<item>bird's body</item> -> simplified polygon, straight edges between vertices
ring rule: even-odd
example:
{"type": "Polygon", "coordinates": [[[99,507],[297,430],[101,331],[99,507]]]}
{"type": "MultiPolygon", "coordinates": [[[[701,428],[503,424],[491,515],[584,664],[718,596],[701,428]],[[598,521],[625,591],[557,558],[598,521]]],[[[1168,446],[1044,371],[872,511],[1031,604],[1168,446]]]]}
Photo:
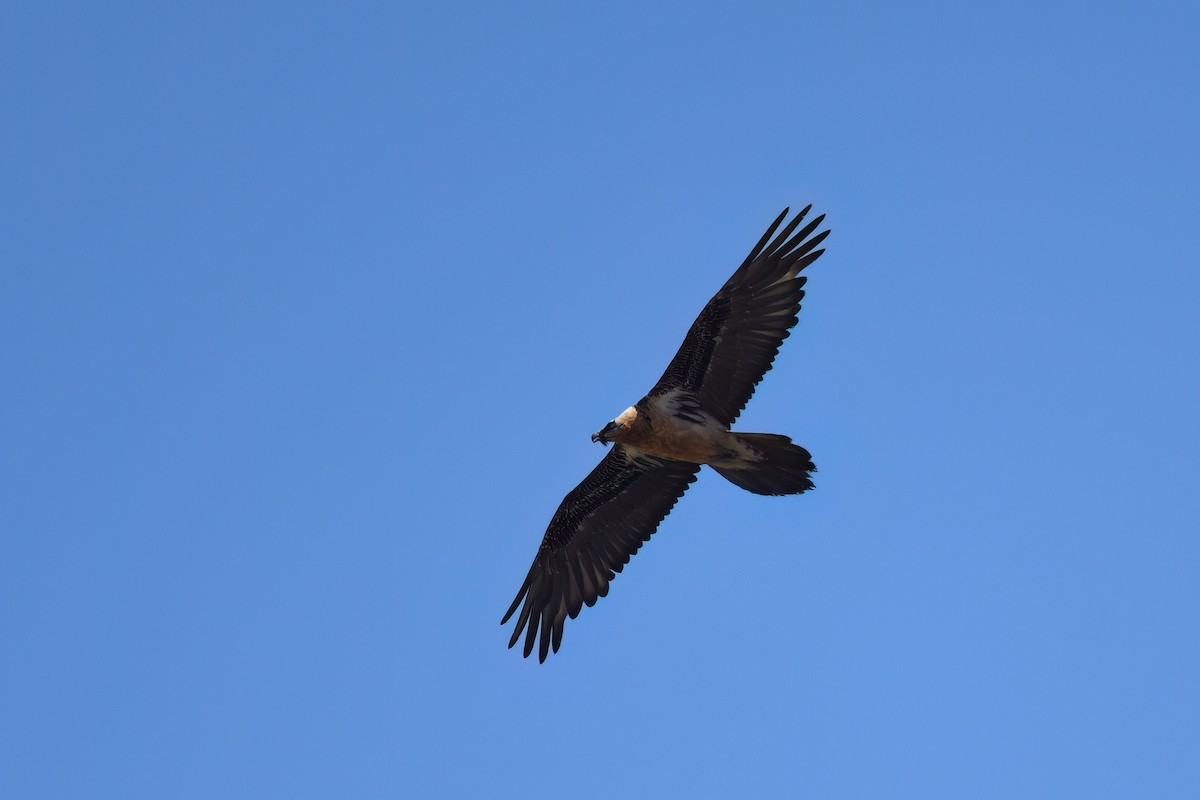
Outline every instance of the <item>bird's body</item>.
{"type": "Polygon", "coordinates": [[[586,479],[566,496],[553,517],[527,577],[501,624],[521,608],[510,647],[525,633],[524,655],[530,655],[540,633],[539,660],[560,646],[564,622],[608,592],[608,584],[654,531],[705,463],[743,489],[762,495],[799,494],[813,487],[809,474],[816,470],[807,451],[784,436],[730,430],[797,319],[805,278],[797,274],[823,253],[816,248],[829,232],[813,235],[823,215],[792,235],[810,208],[805,208],[767,245],[788,212],[781,214],[735,273],[704,308],[661,378],[648,394],[591,436],[595,442],[616,444],[586,479]]]}
{"type": "Polygon", "coordinates": [[[699,408],[693,395],[682,390],[675,390],[646,400],[640,409],[636,406],[631,407],[614,419],[614,432],[605,439],[650,455],[703,464],[730,459],[738,450],[736,437],[714,417],[699,408]]]}
{"type": "MultiPolygon", "coordinates": [[[[606,428],[611,433],[594,435],[597,441],[613,441],[624,445],[627,452],[711,466],[724,474],[728,471],[761,471],[769,456],[753,444],[753,437],[774,436],[766,434],[741,434],[733,432],[712,415],[700,408],[695,395],[684,390],[676,389],[654,397],[649,397],[619,415],[606,428]]],[[[810,464],[795,477],[794,486],[783,485],[780,491],[756,492],[763,494],[794,494],[811,488],[811,483],[806,483],[807,473],[815,468],[810,464]]]]}

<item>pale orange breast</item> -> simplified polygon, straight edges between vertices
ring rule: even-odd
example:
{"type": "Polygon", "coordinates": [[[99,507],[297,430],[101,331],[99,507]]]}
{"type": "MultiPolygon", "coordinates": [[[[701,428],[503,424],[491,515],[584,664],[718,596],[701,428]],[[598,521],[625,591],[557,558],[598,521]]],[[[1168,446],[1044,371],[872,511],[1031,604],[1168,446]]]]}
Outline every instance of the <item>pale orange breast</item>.
{"type": "Polygon", "coordinates": [[[686,426],[673,424],[673,420],[663,420],[648,431],[635,442],[629,442],[634,446],[651,454],[694,463],[706,463],[715,458],[726,449],[721,445],[721,439],[728,435],[725,431],[690,425],[686,426]]]}

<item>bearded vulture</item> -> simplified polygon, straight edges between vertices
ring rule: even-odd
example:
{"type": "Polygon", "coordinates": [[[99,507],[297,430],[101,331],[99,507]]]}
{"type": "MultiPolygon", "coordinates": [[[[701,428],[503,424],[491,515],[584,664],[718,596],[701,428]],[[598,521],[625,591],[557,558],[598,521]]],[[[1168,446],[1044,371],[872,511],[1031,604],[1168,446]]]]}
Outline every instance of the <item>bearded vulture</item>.
{"type": "Polygon", "coordinates": [[[825,251],[817,248],[830,232],[814,233],[825,218],[822,214],[797,231],[811,204],[772,237],[788,214],[787,208],[772,224],[741,265],[702,310],[665,372],[649,393],[591,436],[593,442],[616,444],[593,471],[565,497],[552,518],[528,574],[500,624],[504,625],[520,607],[509,648],[524,635],[524,656],[528,657],[537,642],[539,662],[560,648],[565,620],[607,594],[610,582],[655,530],[706,464],[735,485],[759,495],[796,495],[814,487],[809,475],[816,470],[808,451],[779,434],[730,432],[730,428],[751,397],[798,317],[806,277],[798,274],[825,251]]]}

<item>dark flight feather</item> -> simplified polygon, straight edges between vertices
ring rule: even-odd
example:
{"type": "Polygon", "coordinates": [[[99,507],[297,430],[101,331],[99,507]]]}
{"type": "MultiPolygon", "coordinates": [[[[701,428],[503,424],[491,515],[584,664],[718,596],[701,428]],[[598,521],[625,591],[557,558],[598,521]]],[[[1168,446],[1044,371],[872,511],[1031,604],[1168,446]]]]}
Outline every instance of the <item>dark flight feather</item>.
{"type": "Polygon", "coordinates": [[[520,613],[508,646],[513,647],[525,631],[524,656],[529,656],[537,642],[539,661],[544,661],[549,652],[559,650],[565,617],[576,618],[582,603],[591,606],[608,592],[608,584],[651,535],[693,481],[701,465],[633,454],[617,444],[588,476],[564,498],[553,518],[525,581],[500,624],[506,623],[520,606],[520,613]]]}
{"type": "Polygon", "coordinates": [[[770,368],[781,344],[796,323],[806,278],[797,274],[825,252],[814,249],[827,237],[828,231],[811,236],[824,219],[823,214],[792,235],[812,206],[807,206],[775,236],[775,232],[788,214],[786,209],[767,230],[740,267],[705,306],[690,329],[682,345],[649,396],[656,396],[682,387],[696,394],[703,409],[728,426],[734,422],[746,405],[761,379],[770,368]]]}

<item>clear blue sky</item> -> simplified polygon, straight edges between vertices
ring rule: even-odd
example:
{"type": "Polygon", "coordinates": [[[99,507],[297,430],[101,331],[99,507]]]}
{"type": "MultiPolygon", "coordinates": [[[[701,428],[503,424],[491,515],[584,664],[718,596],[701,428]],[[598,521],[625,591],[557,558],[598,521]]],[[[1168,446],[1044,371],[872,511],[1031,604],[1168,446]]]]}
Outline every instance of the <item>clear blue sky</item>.
{"type": "Polygon", "coordinates": [[[741,797],[918,798],[1200,798],[1200,357],[1199,13],[1193,4],[679,4],[542,2],[530,4],[13,3],[0,23],[0,641],[0,797],[15,798],[741,797]],[[801,322],[742,419],[742,429],[787,432],[811,450],[819,467],[817,491],[799,498],[755,498],[707,471],[602,601],[568,626],[562,651],[542,666],[508,649],[500,622],[557,504],[604,453],[588,435],[650,388],[698,311],[783,206],[811,203],[830,216],[829,252],[813,267],[801,322]]]}

